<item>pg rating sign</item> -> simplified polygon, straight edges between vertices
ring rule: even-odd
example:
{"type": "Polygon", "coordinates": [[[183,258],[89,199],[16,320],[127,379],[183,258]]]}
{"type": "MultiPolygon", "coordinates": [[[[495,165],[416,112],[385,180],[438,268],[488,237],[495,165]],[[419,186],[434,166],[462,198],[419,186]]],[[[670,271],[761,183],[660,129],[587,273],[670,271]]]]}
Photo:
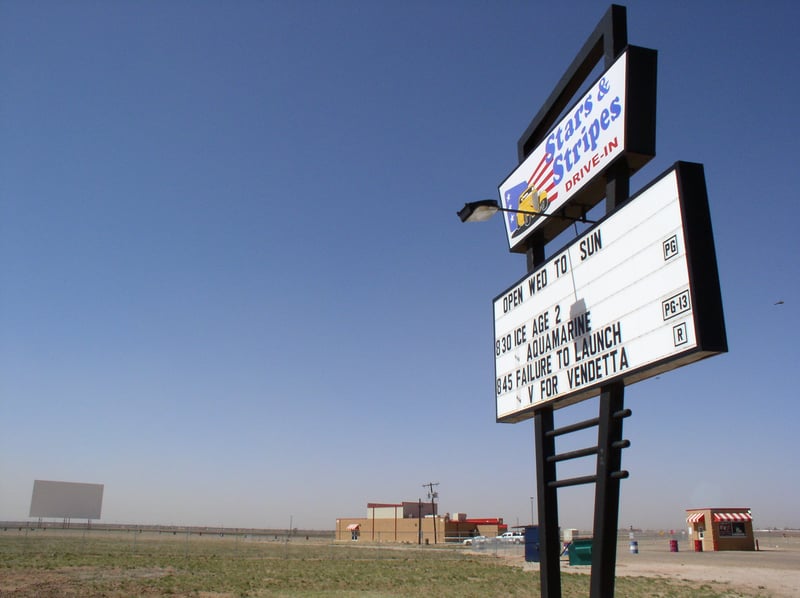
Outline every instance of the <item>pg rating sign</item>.
{"type": "Polygon", "coordinates": [[[603,385],[619,379],[628,384],[727,350],[722,304],[702,165],[678,163],[670,171],[494,300],[495,340],[495,389],[498,421],[518,421],[532,416],[537,407],[548,404],[560,407],[597,395],[603,385]]]}

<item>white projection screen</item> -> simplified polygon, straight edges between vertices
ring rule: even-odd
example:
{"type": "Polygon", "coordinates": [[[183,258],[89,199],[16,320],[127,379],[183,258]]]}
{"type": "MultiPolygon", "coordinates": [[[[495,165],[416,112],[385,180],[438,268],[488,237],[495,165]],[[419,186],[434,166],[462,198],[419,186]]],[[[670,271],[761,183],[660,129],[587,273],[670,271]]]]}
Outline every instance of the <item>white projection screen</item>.
{"type": "Polygon", "coordinates": [[[104,485],[100,484],[35,480],[33,488],[29,517],[52,518],[100,519],[101,514],[104,485]]]}

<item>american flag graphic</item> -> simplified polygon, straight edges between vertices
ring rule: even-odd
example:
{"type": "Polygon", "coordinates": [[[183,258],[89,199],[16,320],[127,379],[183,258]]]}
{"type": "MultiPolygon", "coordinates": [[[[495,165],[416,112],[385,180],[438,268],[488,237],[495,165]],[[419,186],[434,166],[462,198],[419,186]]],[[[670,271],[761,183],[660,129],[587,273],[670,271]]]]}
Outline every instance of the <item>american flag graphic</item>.
{"type": "Polygon", "coordinates": [[[558,192],[551,193],[555,186],[553,179],[553,163],[551,154],[545,153],[537,166],[528,180],[528,185],[539,191],[545,191],[547,194],[548,204],[556,200],[558,196],[558,192]]]}

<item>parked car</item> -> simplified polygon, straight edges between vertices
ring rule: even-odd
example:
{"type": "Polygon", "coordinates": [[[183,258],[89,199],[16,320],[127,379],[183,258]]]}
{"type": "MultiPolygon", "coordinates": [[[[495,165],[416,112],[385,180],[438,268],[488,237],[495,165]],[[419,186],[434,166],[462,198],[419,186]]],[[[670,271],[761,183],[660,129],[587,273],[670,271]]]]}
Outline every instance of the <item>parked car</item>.
{"type": "Polygon", "coordinates": [[[507,531],[496,538],[503,542],[507,542],[511,543],[520,544],[524,542],[524,534],[520,531],[507,531]]]}
{"type": "Polygon", "coordinates": [[[463,544],[469,546],[475,544],[480,544],[485,542],[489,539],[484,536],[473,536],[475,537],[470,537],[463,540],[463,544]]]}

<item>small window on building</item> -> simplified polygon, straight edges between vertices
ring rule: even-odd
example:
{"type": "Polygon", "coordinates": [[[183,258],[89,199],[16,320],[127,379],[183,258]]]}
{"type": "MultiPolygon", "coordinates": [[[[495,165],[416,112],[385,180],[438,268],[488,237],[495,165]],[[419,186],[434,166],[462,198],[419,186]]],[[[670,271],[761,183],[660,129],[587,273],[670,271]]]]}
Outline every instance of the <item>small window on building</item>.
{"type": "Polygon", "coordinates": [[[719,530],[720,537],[742,537],[746,536],[745,524],[742,522],[721,522],[719,530]]]}

